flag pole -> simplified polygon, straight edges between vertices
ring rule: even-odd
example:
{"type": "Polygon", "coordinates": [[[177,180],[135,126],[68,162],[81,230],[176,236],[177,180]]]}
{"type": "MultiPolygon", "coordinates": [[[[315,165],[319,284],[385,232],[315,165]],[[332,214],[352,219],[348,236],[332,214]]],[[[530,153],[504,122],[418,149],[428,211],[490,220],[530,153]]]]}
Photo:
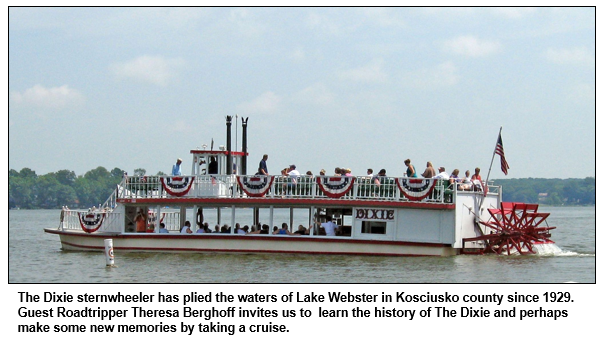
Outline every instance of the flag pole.
{"type": "Polygon", "coordinates": [[[479,224],[480,218],[479,216],[482,212],[482,206],[484,203],[484,201],[488,192],[488,188],[489,178],[496,152],[497,146],[501,136],[502,128],[500,125],[500,129],[494,150],[493,149],[493,154],[490,166],[488,170],[487,179],[483,182],[486,184],[482,186],[483,190],[483,195],[477,207],[475,215],[476,222],[475,223],[478,227],[478,228],[483,235],[485,234],[483,230],[481,228],[479,224]]]}
{"type": "MultiPolygon", "coordinates": [[[[487,179],[486,177],[485,184],[486,184],[485,188],[489,188],[488,187],[489,178],[493,163],[496,152],[497,145],[499,141],[500,136],[501,138],[502,127],[500,127],[500,130],[493,153],[493,154],[490,166],[488,172],[487,179]]],[[[485,195],[487,194],[485,193],[484,193],[485,195]]]]}

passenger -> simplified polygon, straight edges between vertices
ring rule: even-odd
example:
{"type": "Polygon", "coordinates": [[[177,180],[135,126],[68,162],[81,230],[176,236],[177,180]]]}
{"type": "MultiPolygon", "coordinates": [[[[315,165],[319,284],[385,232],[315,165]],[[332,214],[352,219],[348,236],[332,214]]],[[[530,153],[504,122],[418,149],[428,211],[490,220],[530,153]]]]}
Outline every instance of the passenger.
{"type": "Polygon", "coordinates": [[[313,224],[306,229],[303,225],[299,225],[298,228],[298,230],[293,233],[296,235],[309,235],[310,233],[310,229],[315,225],[313,224]]]}
{"type": "Polygon", "coordinates": [[[146,232],[148,233],[152,233],[156,232],[153,230],[155,230],[155,226],[154,224],[150,224],[148,227],[146,232]]]}
{"type": "Polygon", "coordinates": [[[351,174],[351,170],[350,168],[346,168],[345,171],[345,176],[354,176],[351,174]]]}
{"type": "Polygon", "coordinates": [[[435,176],[436,174],[436,172],[431,162],[429,160],[427,163],[427,167],[423,173],[422,172],[422,177],[427,178],[431,178],[435,176]]]}
{"type": "Polygon", "coordinates": [[[475,173],[476,174],[472,175],[471,180],[473,184],[475,192],[476,191],[480,191],[483,189],[482,184],[482,179],[480,173],[480,168],[476,167],[478,168],[475,168],[475,173]]]}
{"type": "Polygon", "coordinates": [[[325,176],[326,172],[325,169],[321,169],[319,173],[320,176],[325,176]]]}
{"type": "Polygon", "coordinates": [[[337,167],[335,169],[335,175],[333,176],[342,176],[342,173],[341,168],[337,167]]]}
{"type": "Polygon", "coordinates": [[[367,168],[367,177],[371,177],[372,179],[373,175],[373,169],[369,168],[368,170],[367,168]]]}
{"type": "Polygon", "coordinates": [[[221,229],[219,225],[217,224],[214,229],[216,229],[212,232],[216,233],[220,233],[221,231],[221,229]]]}
{"type": "Polygon", "coordinates": [[[224,224],[221,228],[220,232],[223,233],[230,233],[230,229],[227,224],[224,224]]]}
{"type": "Polygon", "coordinates": [[[246,231],[245,230],[241,228],[239,223],[236,223],[235,226],[235,230],[236,228],[235,233],[238,234],[244,234],[242,235],[246,234],[246,231]]]}
{"type": "Polygon", "coordinates": [[[450,183],[453,184],[457,182],[457,183],[461,182],[461,180],[458,175],[459,175],[459,169],[454,169],[452,173],[449,178],[450,183]]]}
{"type": "Polygon", "coordinates": [[[146,232],[147,217],[144,215],[143,211],[139,208],[137,208],[136,216],[135,216],[134,220],[136,224],[136,232],[138,233],[142,233],[146,232]]]}
{"type": "Polygon", "coordinates": [[[291,178],[287,183],[289,192],[294,191],[296,186],[298,182],[298,179],[301,174],[296,170],[296,166],[293,164],[289,166],[288,174],[291,178]]]}
{"type": "Polygon", "coordinates": [[[209,233],[212,231],[209,228],[209,227],[208,223],[205,222],[204,224],[200,224],[199,227],[199,229],[195,232],[198,233],[209,233]]]}
{"type": "Polygon", "coordinates": [[[273,235],[294,235],[288,230],[288,226],[287,223],[283,223],[281,229],[278,229],[273,232],[273,235]]]}
{"type": "Polygon", "coordinates": [[[445,172],[445,168],[443,167],[439,167],[439,174],[433,177],[435,179],[449,179],[449,175],[445,172]]]}
{"type": "Polygon", "coordinates": [[[181,165],[182,161],[181,158],[178,158],[176,163],[172,168],[172,175],[175,176],[180,176],[182,175],[181,170],[181,165]]]}
{"type": "Polygon", "coordinates": [[[261,229],[260,228],[259,231],[257,227],[253,225],[252,227],[251,225],[251,231],[246,233],[246,235],[250,235],[259,234],[261,233],[261,229]]]}
{"type": "Polygon", "coordinates": [[[268,170],[267,165],[268,155],[266,154],[264,154],[261,161],[260,161],[258,170],[257,175],[268,175],[268,170]]]}
{"type": "Polygon", "coordinates": [[[190,227],[191,225],[189,221],[185,221],[184,225],[179,233],[186,234],[184,233],[191,234],[193,233],[190,227]]]}
{"type": "Polygon", "coordinates": [[[310,177],[314,175],[313,174],[311,171],[307,171],[306,174],[306,176],[310,177]]]}
{"type": "Polygon", "coordinates": [[[316,221],[317,224],[324,228],[327,237],[328,236],[335,236],[335,230],[337,227],[337,225],[331,220],[333,219],[329,219],[327,222],[323,223],[316,221]]]}
{"type": "Polygon", "coordinates": [[[167,229],[166,228],[164,223],[160,223],[160,227],[158,232],[161,233],[169,233],[167,229]]]}
{"type": "Polygon", "coordinates": [[[460,190],[467,191],[472,190],[473,184],[470,178],[470,172],[468,169],[465,173],[465,177],[461,180],[461,182],[458,186],[458,190],[460,190]]]}
{"type": "Polygon", "coordinates": [[[261,234],[269,234],[269,225],[265,224],[262,227],[262,229],[260,233],[261,234]]]}
{"type": "Polygon", "coordinates": [[[372,182],[379,186],[383,183],[385,178],[386,178],[386,171],[385,169],[381,169],[377,175],[376,175],[372,178],[372,182]]]}
{"type": "Polygon", "coordinates": [[[290,165],[288,172],[288,175],[291,176],[300,176],[301,174],[296,170],[296,166],[294,165],[290,165]]]}
{"type": "Polygon", "coordinates": [[[406,159],[404,162],[404,163],[407,167],[406,173],[403,175],[405,175],[410,178],[417,178],[417,174],[415,169],[413,165],[411,163],[410,159],[406,159]]]}

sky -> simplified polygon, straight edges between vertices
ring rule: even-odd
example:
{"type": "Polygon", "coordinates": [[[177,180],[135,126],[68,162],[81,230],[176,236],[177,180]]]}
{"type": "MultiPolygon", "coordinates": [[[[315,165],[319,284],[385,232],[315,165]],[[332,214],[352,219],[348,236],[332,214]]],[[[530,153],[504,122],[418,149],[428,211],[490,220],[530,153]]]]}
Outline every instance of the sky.
{"type": "Polygon", "coordinates": [[[238,116],[238,133],[233,132],[233,147],[242,145],[240,118],[248,118],[248,173],[254,172],[263,154],[269,154],[268,166],[270,174],[279,174],[281,169],[295,163],[300,172],[351,168],[354,175],[365,175],[367,168],[386,169],[389,176],[402,176],[407,157],[420,172],[429,161],[448,170],[473,171],[476,166],[487,177],[500,127],[510,171],[505,177],[496,158],[490,178],[582,178],[596,175],[595,46],[595,9],[566,7],[516,8],[426,8],[422,7],[290,8],[212,8],[31,8],[11,7],[8,18],[8,105],[9,169],[30,168],[40,175],[68,168],[79,176],[101,165],[109,170],[117,167],[131,173],[141,167],[150,174],[169,173],[178,156],[184,159],[185,172],[190,171],[190,149],[226,145],[225,116],[238,116]]]}

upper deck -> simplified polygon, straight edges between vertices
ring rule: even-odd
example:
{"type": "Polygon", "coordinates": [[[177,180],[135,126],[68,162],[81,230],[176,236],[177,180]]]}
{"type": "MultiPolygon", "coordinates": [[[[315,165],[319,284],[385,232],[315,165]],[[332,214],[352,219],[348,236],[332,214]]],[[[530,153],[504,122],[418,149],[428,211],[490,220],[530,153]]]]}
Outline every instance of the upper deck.
{"type": "MultiPolygon", "coordinates": [[[[188,176],[156,176],[126,177],[116,189],[114,202],[125,203],[150,203],[168,205],[174,204],[178,205],[203,203],[228,205],[265,204],[287,204],[354,205],[381,203],[388,203],[392,206],[434,208],[451,208],[455,201],[454,194],[461,192],[482,194],[482,191],[462,190],[462,186],[456,183],[451,186],[448,180],[398,177],[383,177],[376,179],[366,176],[312,176],[304,175],[296,177],[289,176],[227,175],[192,175],[188,176]]],[[[499,186],[488,186],[489,193],[499,193],[499,186]]]]}

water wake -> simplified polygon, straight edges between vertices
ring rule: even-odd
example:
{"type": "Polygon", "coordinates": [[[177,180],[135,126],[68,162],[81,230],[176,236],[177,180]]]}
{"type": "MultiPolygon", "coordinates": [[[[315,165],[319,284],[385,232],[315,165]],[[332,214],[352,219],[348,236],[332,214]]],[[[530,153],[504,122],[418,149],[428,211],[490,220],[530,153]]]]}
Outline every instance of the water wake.
{"type": "Polygon", "coordinates": [[[543,256],[594,256],[594,254],[582,254],[575,252],[571,251],[563,250],[554,243],[547,243],[543,244],[533,244],[536,251],[536,255],[543,256]]]}

